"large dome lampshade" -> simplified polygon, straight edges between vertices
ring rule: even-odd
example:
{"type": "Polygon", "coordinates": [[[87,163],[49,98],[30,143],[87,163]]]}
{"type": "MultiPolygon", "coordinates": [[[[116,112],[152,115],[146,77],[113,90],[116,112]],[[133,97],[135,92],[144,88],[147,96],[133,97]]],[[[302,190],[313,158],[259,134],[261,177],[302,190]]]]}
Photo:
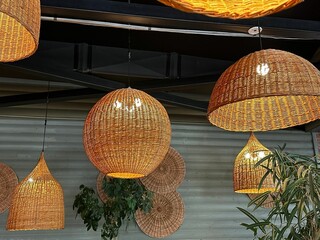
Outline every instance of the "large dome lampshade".
{"type": "Polygon", "coordinates": [[[246,1],[226,0],[157,0],[160,2],[171,7],[187,12],[191,12],[206,15],[210,17],[215,17],[235,19],[242,19],[255,18],[264,16],[287,9],[299,3],[303,2],[303,0],[250,0],[246,1]]]}
{"type": "Polygon", "coordinates": [[[10,231],[25,230],[56,230],[64,228],[64,200],[62,187],[51,174],[44,159],[44,153],[42,152],[38,163],[31,173],[22,181],[18,185],[15,189],[13,194],[8,216],[6,229],[10,231]]]}
{"type": "Polygon", "coordinates": [[[286,128],[304,124],[316,120],[320,118],[320,71],[308,61],[294,54],[285,51],[272,49],[268,49],[255,52],[243,57],[225,71],[220,77],[215,85],[210,98],[208,110],[208,119],[212,124],[229,131],[266,131],[286,128]]]}
{"type": "Polygon", "coordinates": [[[264,180],[260,188],[259,187],[261,180],[267,172],[266,168],[262,166],[255,166],[259,161],[266,156],[271,153],[268,149],[261,144],[256,138],[252,132],[249,139],[245,146],[237,156],[234,163],[234,172],[233,176],[234,180],[234,191],[238,193],[263,193],[269,191],[274,192],[276,191],[274,182],[273,181],[272,174],[269,174],[264,180]]]}
{"type": "Polygon", "coordinates": [[[0,41],[0,62],[10,62],[19,60],[28,57],[34,53],[38,47],[39,40],[40,24],[41,13],[40,12],[40,0],[0,0],[0,34],[1,32],[0,41]]]}
{"type": "Polygon", "coordinates": [[[125,88],[111,92],[98,101],[90,111],[85,121],[83,136],[84,147],[89,159],[98,169],[109,177],[124,178],[138,178],[143,177],[154,171],[165,157],[170,147],[171,133],[171,127],[168,115],[164,107],[154,98],[142,91],[130,88],[125,88]]]}

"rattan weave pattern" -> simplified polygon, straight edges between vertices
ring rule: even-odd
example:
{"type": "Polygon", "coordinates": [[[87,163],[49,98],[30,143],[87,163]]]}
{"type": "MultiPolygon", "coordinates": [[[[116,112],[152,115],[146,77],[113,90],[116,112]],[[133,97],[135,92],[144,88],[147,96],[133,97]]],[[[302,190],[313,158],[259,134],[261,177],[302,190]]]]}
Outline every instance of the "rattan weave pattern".
{"type": "Polygon", "coordinates": [[[273,182],[272,175],[270,174],[266,177],[260,189],[259,190],[259,185],[261,180],[267,171],[264,167],[260,166],[255,167],[255,164],[264,157],[269,154],[270,154],[270,150],[263,146],[256,138],[252,132],[249,139],[245,146],[237,156],[234,163],[234,170],[233,177],[234,187],[234,191],[238,193],[262,193],[268,191],[275,192],[275,186],[273,182]]]}
{"type": "Polygon", "coordinates": [[[31,173],[22,181],[18,185],[14,191],[7,221],[7,230],[13,231],[20,230],[45,230],[64,229],[64,200],[62,187],[54,178],[51,174],[46,164],[43,152],[42,152],[38,163],[31,173]]]}
{"type": "Polygon", "coordinates": [[[158,167],[152,173],[145,177],[140,179],[143,185],[153,192],[160,193],[165,194],[163,193],[168,193],[176,191],[176,190],[182,182],[185,176],[186,171],[185,164],[183,158],[174,148],[170,147],[170,148],[164,159],[158,167]]]}
{"type": "Polygon", "coordinates": [[[36,50],[38,46],[39,41],[40,23],[40,0],[0,0],[0,31],[1,35],[0,40],[0,62],[10,62],[19,60],[27,57],[33,54],[36,50]]]}
{"type": "Polygon", "coordinates": [[[109,93],[97,102],[90,111],[86,119],[83,134],[84,147],[88,157],[93,164],[102,172],[111,177],[126,178],[137,178],[145,176],[155,170],[164,158],[170,146],[171,134],[171,127],[168,115],[164,107],[155,99],[142,91],[130,88],[119,89],[109,93]]]}
{"type": "Polygon", "coordinates": [[[240,59],[223,73],[215,85],[211,95],[208,110],[208,118],[211,123],[221,128],[232,131],[266,131],[286,128],[307,123],[320,118],[320,71],[308,61],[294,54],[279,50],[269,49],[255,52],[248,55],[240,59]]]}
{"type": "Polygon", "coordinates": [[[179,193],[175,192],[165,194],[161,194],[155,193],[153,197],[153,207],[150,212],[146,214],[139,210],[136,212],[135,217],[137,223],[141,230],[150,237],[161,238],[167,237],[177,231],[182,224],[184,219],[184,204],[182,199],[179,193]]]}
{"type": "Polygon", "coordinates": [[[303,2],[303,0],[267,0],[269,1],[261,0],[244,0],[240,1],[220,0],[157,0],[160,2],[171,7],[184,11],[188,12],[192,12],[209,16],[210,17],[215,17],[237,19],[244,19],[260,17],[268,15],[277,12],[281,11],[294,6],[299,3],[303,2]]]}
{"type": "Polygon", "coordinates": [[[2,213],[9,207],[14,189],[18,183],[18,179],[17,176],[13,170],[13,169],[6,165],[2,163],[0,163],[0,213],[2,213]]]}

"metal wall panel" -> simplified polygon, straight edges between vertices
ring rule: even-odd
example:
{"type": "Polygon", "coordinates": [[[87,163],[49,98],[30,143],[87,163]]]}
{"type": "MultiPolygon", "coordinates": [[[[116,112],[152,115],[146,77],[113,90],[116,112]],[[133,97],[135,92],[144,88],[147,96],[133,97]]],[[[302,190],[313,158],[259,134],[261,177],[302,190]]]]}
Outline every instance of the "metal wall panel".
{"type": "MultiPolygon", "coordinates": [[[[244,195],[234,193],[232,186],[233,161],[248,139],[249,133],[235,133],[222,130],[207,124],[180,124],[174,123],[172,127],[172,146],[181,153],[185,160],[187,169],[186,178],[179,189],[185,204],[185,221],[178,231],[166,239],[193,240],[229,240],[233,239],[242,240],[252,239],[251,233],[240,226],[240,222],[248,222],[247,218],[236,209],[237,206],[245,207],[249,199],[244,195]]],[[[80,184],[95,186],[97,171],[87,159],[82,146],[82,134],[83,120],[48,120],[46,157],[47,163],[52,173],[61,184],[65,194],[66,222],[65,229],[61,231],[33,231],[11,232],[5,231],[7,212],[0,215],[0,240],[75,240],[100,239],[100,232],[87,232],[80,218],[75,219],[75,213],[72,209],[74,197],[78,192],[78,188],[80,184]]],[[[43,133],[43,120],[39,119],[25,118],[0,117],[0,161],[12,167],[16,172],[20,181],[31,171],[36,164],[40,153],[43,133]]],[[[271,148],[287,143],[287,150],[310,155],[314,153],[311,134],[300,131],[287,130],[283,131],[266,132],[255,134],[266,147],[271,148]]],[[[131,223],[127,231],[123,230],[119,236],[119,240],[146,240],[151,238],[143,234],[135,224],[131,223]]]]}

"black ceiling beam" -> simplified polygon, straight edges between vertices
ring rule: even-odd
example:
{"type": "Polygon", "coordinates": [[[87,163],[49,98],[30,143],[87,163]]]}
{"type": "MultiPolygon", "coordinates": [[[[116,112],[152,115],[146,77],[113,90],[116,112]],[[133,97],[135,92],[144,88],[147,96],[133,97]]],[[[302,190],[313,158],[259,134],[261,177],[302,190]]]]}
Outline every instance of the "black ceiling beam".
{"type": "Polygon", "coordinates": [[[7,64],[0,64],[0,67],[8,68],[14,71],[20,72],[22,76],[24,74],[35,76],[34,80],[41,80],[61,82],[71,83],[77,85],[91,88],[101,90],[114,90],[120,88],[126,87],[126,85],[122,83],[117,82],[104,79],[90,75],[81,73],[68,69],[64,66],[59,67],[50,62],[39,59],[38,61],[26,61],[18,62],[7,64]]]}
{"type": "Polygon", "coordinates": [[[207,112],[208,104],[208,102],[206,101],[200,101],[194,100],[187,98],[182,97],[175,95],[162,92],[158,92],[156,93],[150,93],[150,95],[151,95],[160,101],[164,103],[171,104],[177,106],[188,108],[201,111],[203,112],[207,112]]]}
{"type": "MultiPolygon", "coordinates": [[[[257,19],[235,20],[216,18],[212,18],[197,14],[192,14],[179,11],[172,8],[162,6],[139,4],[102,0],[89,0],[91,1],[79,0],[60,1],[52,0],[42,0],[42,15],[55,17],[102,21],[130,24],[142,25],[152,27],[160,27],[184,29],[231,32],[243,33],[247,33],[249,27],[257,25],[257,19]]],[[[291,19],[276,17],[265,17],[260,19],[260,23],[263,28],[263,35],[279,37],[292,37],[304,39],[320,39],[320,25],[318,21],[295,19],[291,19]]]]}
{"type": "MultiPolygon", "coordinates": [[[[89,87],[97,91],[111,91],[115,89],[126,87],[126,85],[121,83],[116,82],[95,77],[87,74],[79,73],[69,70],[63,68],[59,68],[45,61],[37,61],[37,64],[35,65],[27,61],[22,62],[18,62],[9,64],[0,64],[0,66],[9,67],[18,71],[21,71],[28,74],[29,73],[35,74],[43,78],[39,80],[61,81],[76,84],[80,86],[84,86],[89,87]],[[42,70],[45,69],[45,72],[42,70]]],[[[151,93],[152,96],[165,103],[169,103],[173,105],[186,107],[202,111],[206,111],[207,106],[207,102],[196,101],[191,99],[181,97],[166,93],[151,93]]],[[[3,98],[3,105],[5,106],[14,105],[9,102],[11,101],[16,102],[15,105],[20,105],[32,103],[42,103],[47,93],[34,93],[35,95],[31,94],[14,96],[0,98],[0,104],[3,98]]],[[[65,97],[63,92],[57,93],[57,99],[65,97]]],[[[92,91],[91,94],[99,94],[99,92],[92,91]]],[[[82,98],[80,93],[76,97],[82,98]]],[[[85,97],[89,93],[83,93],[85,97]]],[[[80,92],[85,90],[78,90],[80,92]]]]}
{"type": "MultiPolygon", "coordinates": [[[[54,102],[74,100],[87,98],[98,97],[102,97],[107,92],[101,90],[86,88],[77,89],[54,91],[49,92],[49,98],[50,102],[54,102]]],[[[201,111],[206,112],[208,103],[201,101],[197,101],[190,99],[166,93],[151,93],[151,95],[156,98],[161,102],[177,106],[181,106],[183,107],[201,111]]],[[[23,105],[44,103],[46,102],[47,92],[41,92],[39,93],[35,93],[15,95],[10,96],[0,97],[0,107],[6,107],[23,105]]]]}
{"type": "MultiPolygon", "coordinates": [[[[50,102],[57,102],[73,100],[103,96],[106,93],[103,91],[94,89],[86,88],[79,89],[63,90],[57,91],[53,91],[49,92],[49,98],[50,102]]],[[[15,95],[9,96],[0,97],[0,107],[8,107],[13,106],[33,104],[46,103],[47,99],[47,92],[38,92],[40,93],[35,93],[15,95]]]]}

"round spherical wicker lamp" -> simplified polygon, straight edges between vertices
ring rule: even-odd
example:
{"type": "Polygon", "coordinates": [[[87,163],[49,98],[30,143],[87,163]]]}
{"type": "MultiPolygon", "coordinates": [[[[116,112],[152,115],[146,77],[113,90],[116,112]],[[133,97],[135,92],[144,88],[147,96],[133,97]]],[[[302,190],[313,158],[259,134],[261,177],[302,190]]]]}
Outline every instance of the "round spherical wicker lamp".
{"type": "Polygon", "coordinates": [[[171,133],[170,121],[167,113],[164,107],[155,99],[142,91],[130,88],[125,88],[111,92],[98,101],[90,111],[86,119],[83,134],[84,147],[90,161],[102,172],[110,177],[123,178],[137,178],[145,176],[154,171],[164,158],[170,147],[171,133]]]}
{"type": "Polygon", "coordinates": [[[273,182],[272,175],[270,174],[264,179],[263,183],[259,189],[260,180],[264,177],[267,170],[262,166],[255,166],[258,161],[259,161],[271,152],[259,142],[252,132],[249,139],[245,146],[237,156],[234,163],[234,174],[233,172],[234,191],[238,193],[263,193],[267,191],[275,192],[275,185],[273,182]]]}
{"type": "Polygon", "coordinates": [[[43,152],[42,152],[38,163],[31,173],[22,181],[18,185],[15,189],[13,195],[11,205],[10,205],[6,228],[10,231],[25,230],[47,230],[64,229],[64,208],[63,191],[61,186],[50,173],[45,161],[43,152]]]}
{"type": "Polygon", "coordinates": [[[211,17],[215,17],[237,19],[244,19],[260,17],[268,15],[273,13],[278,12],[291,7],[299,3],[303,2],[303,0],[270,0],[266,1],[262,0],[238,1],[222,0],[157,0],[160,2],[171,7],[178,9],[182,11],[191,12],[206,15],[211,17]]]}
{"type": "Polygon", "coordinates": [[[215,85],[211,95],[208,110],[208,119],[212,124],[224,129],[232,131],[265,131],[286,128],[307,123],[316,120],[320,118],[320,71],[308,61],[298,56],[288,52],[279,50],[269,49],[255,52],[243,57],[225,71],[221,76],[215,85]]]}
{"type": "Polygon", "coordinates": [[[0,7],[0,31],[1,35],[0,40],[0,62],[10,62],[19,60],[28,57],[34,53],[38,47],[39,40],[40,24],[40,19],[41,15],[40,10],[40,0],[1,0],[0,7]]]}

